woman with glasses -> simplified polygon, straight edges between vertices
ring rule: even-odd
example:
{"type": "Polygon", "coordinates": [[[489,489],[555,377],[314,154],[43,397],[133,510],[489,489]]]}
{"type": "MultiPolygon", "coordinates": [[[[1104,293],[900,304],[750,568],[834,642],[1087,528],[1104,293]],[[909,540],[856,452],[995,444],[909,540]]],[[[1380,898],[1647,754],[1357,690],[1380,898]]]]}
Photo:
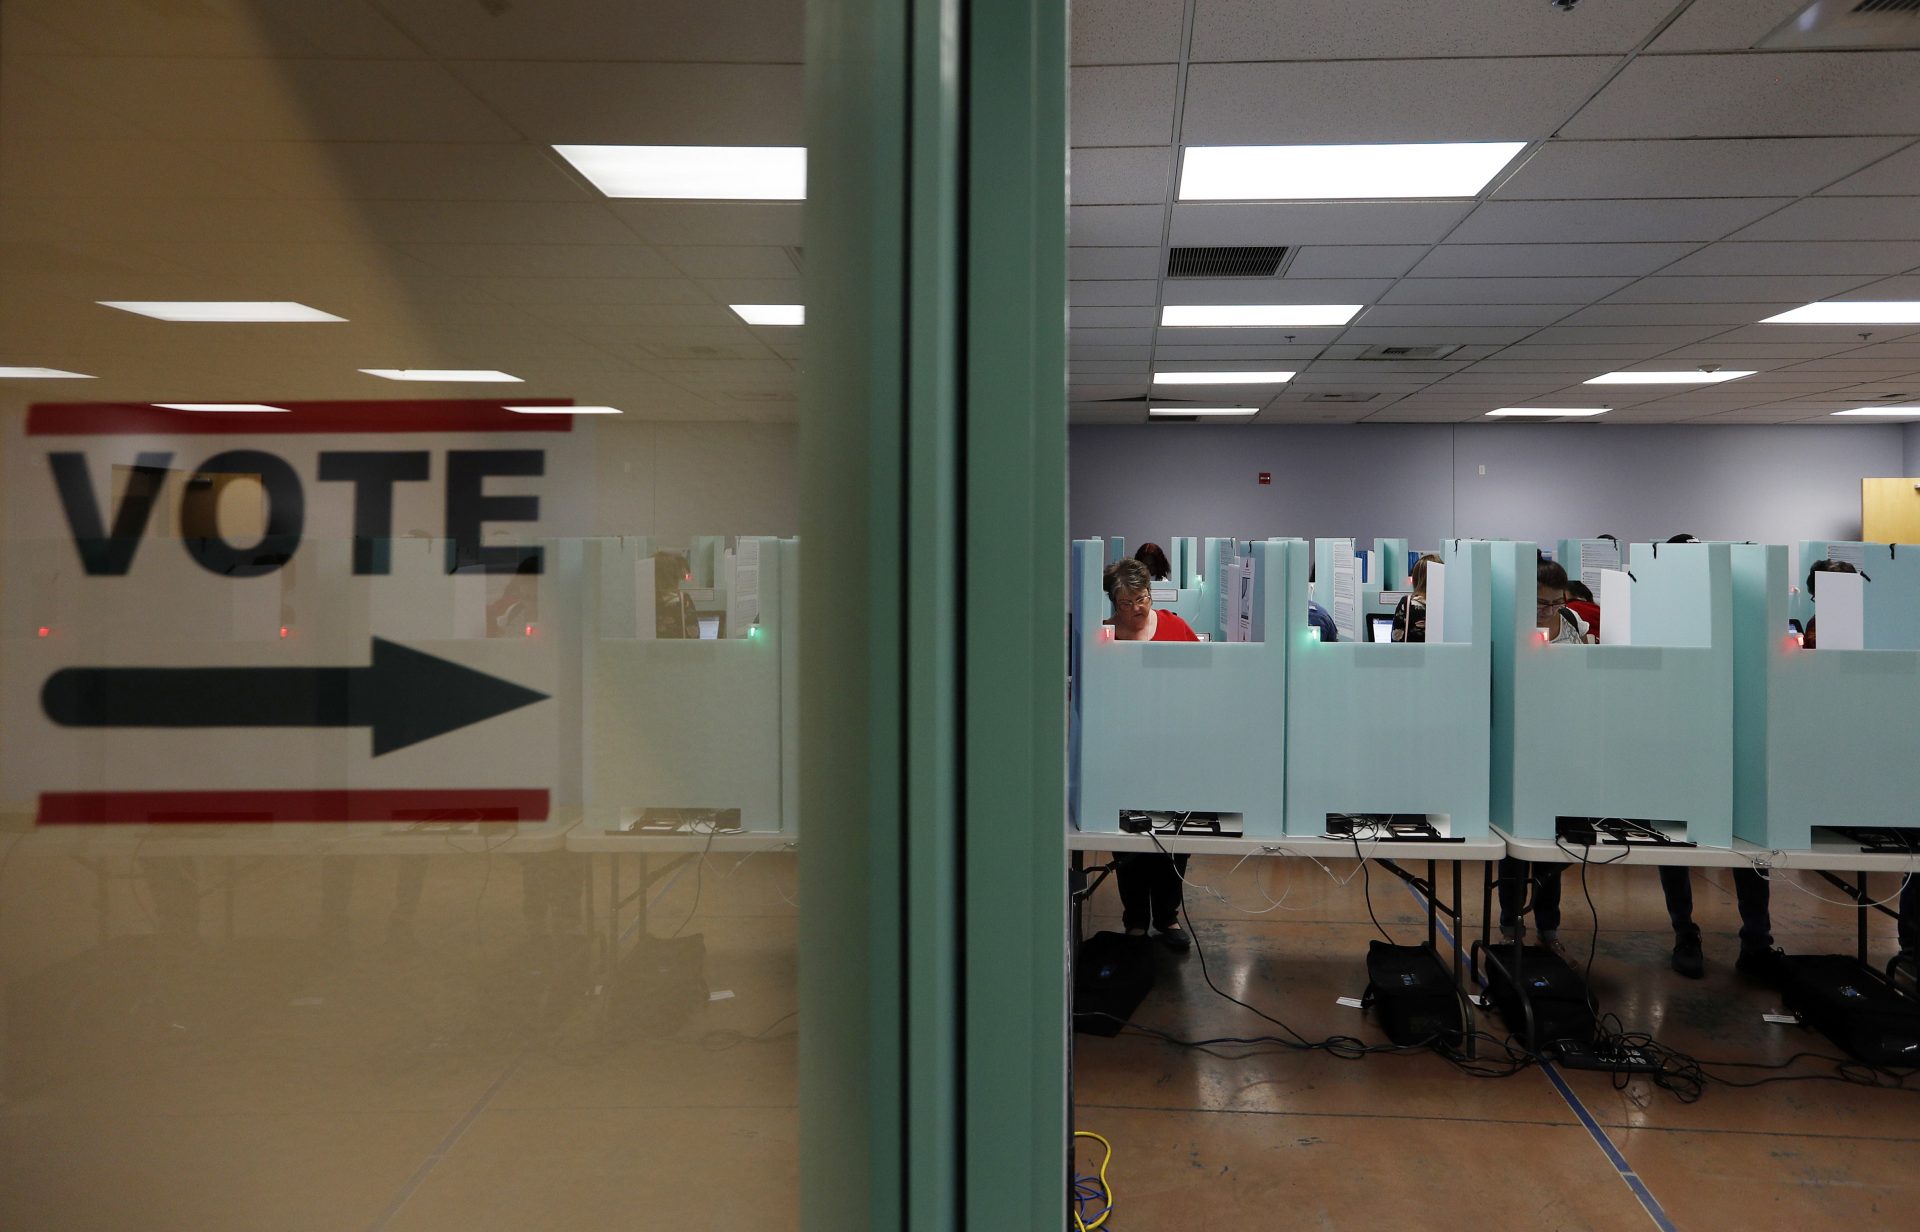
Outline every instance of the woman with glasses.
{"type": "MultiPolygon", "coordinates": [[[[1123,909],[1123,927],[1129,936],[1146,937],[1150,923],[1161,942],[1176,951],[1187,951],[1191,943],[1180,921],[1183,904],[1183,875],[1189,856],[1156,852],[1121,854],[1114,870],[1123,909]]],[[[1151,599],[1151,579],[1147,567],[1136,559],[1124,559],[1107,568],[1102,583],[1114,611],[1107,624],[1114,629],[1114,640],[1199,642],[1196,633],[1175,613],[1155,609],[1151,599]]]]}
{"type": "Polygon", "coordinates": [[[1176,614],[1154,608],[1151,597],[1151,579],[1147,567],[1137,559],[1127,558],[1107,567],[1103,580],[1104,589],[1112,605],[1113,614],[1105,623],[1114,629],[1114,639],[1125,641],[1175,641],[1196,642],[1200,639],[1190,626],[1176,614]]]}

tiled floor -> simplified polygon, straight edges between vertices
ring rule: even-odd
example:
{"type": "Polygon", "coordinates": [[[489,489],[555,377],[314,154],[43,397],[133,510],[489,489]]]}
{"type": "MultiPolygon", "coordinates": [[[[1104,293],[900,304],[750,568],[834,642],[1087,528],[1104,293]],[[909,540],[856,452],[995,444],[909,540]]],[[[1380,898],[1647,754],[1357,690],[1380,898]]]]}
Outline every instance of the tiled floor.
{"type": "MultiPolygon", "coordinates": [[[[205,896],[200,944],[170,948],[150,935],[154,905],[137,877],[115,884],[114,940],[93,943],[92,880],[69,860],[24,854],[0,870],[0,955],[6,962],[5,1102],[0,1102],[0,1229],[427,1232],[574,1227],[753,1232],[794,1228],[798,1122],[795,1038],[793,855],[714,858],[693,916],[690,880],[659,884],[654,931],[699,933],[711,999],[656,1023],[621,1015],[593,936],[528,940],[519,872],[509,859],[434,857],[411,949],[386,941],[394,877],[379,857],[361,869],[349,938],[330,943],[318,934],[318,863],[274,860],[240,872],[230,941],[220,893],[205,896]]],[[[1565,1096],[1537,1068],[1499,1081],[1467,1077],[1429,1053],[1377,1055],[1358,1061],[1270,1048],[1204,1053],[1127,1035],[1077,1039],[1077,1121],[1115,1142],[1113,1232],[1173,1232],[1220,1227],[1643,1229],[1655,1223],[1565,1096]]],[[[1911,1094],[1811,1083],[1743,1090],[1714,1086],[1694,1105],[1637,1082],[1617,1090],[1604,1075],[1566,1074],[1566,1084],[1676,1228],[1920,1227],[1920,1102],[1911,1094]]],[[[1193,915],[1217,982],[1308,1035],[1381,1038],[1373,1023],[1335,998],[1360,993],[1371,925],[1354,864],[1201,860],[1189,876],[1219,886],[1236,907],[1191,892],[1193,915]]],[[[1696,888],[1711,970],[1698,984],[1671,974],[1658,883],[1649,871],[1601,870],[1588,880],[1602,924],[1593,978],[1605,1006],[1677,1048],[1715,1060],[1778,1059],[1824,1040],[1759,1019],[1775,997],[1732,973],[1734,913],[1724,874],[1707,874],[1696,888]]],[[[1157,954],[1160,982],[1135,1019],[1185,1036],[1263,1033],[1263,1023],[1212,994],[1200,980],[1198,955],[1157,954]]],[[[1811,896],[1837,892],[1815,882],[1776,892],[1777,929],[1788,949],[1846,949],[1852,916],[1811,896]]],[[[1405,941],[1422,932],[1420,909],[1403,884],[1374,870],[1370,894],[1381,924],[1405,941]]],[[[1566,939],[1581,958],[1589,935],[1584,894],[1569,874],[1566,939]]],[[[1110,884],[1094,902],[1090,928],[1117,926],[1110,884]]]]}
{"type": "MultiPolygon", "coordinates": [[[[1563,1073],[1570,1100],[1539,1067],[1502,1079],[1472,1079],[1434,1055],[1376,1055],[1357,1062],[1269,1047],[1201,1052],[1130,1033],[1111,1039],[1076,1036],[1076,1124],[1107,1136],[1117,1150],[1108,1174],[1119,1202],[1105,1232],[1238,1227],[1449,1229],[1641,1229],[1659,1226],[1620,1170],[1632,1169],[1654,1206],[1676,1229],[1920,1228],[1920,1096],[1818,1081],[1739,1089],[1713,1084],[1691,1105],[1638,1079],[1618,1088],[1607,1074],[1563,1073]],[[1620,1154],[1617,1165],[1595,1134],[1620,1154]]],[[[1354,864],[1195,859],[1187,877],[1226,895],[1232,906],[1190,889],[1189,910],[1216,983],[1314,1040],[1339,1033],[1383,1042],[1375,1023],[1335,1000],[1364,990],[1366,945],[1375,932],[1354,864]]],[[[1738,922],[1726,873],[1696,873],[1696,917],[1706,931],[1707,978],[1687,981],[1667,968],[1671,932],[1652,870],[1592,869],[1586,883],[1601,925],[1591,976],[1603,1010],[1699,1059],[1779,1061],[1802,1049],[1837,1051],[1812,1031],[1762,1022],[1778,995],[1732,971],[1738,922]]],[[[1199,955],[1156,950],[1157,984],[1133,1020],[1189,1039],[1264,1034],[1277,1028],[1214,994],[1202,980],[1199,955]]],[[[1824,901],[1839,892],[1812,877],[1792,887],[1776,884],[1772,911],[1780,945],[1797,952],[1850,952],[1854,914],[1824,901]]],[[[1424,911],[1403,883],[1375,869],[1370,879],[1373,912],[1398,941],[1417,942],[1424,933],[1424,911]]],[[[1577,964],[1585,960],[1594,929],[1576,869],[1566,879],[1564,939],[1577,964]]],[[[1120,926],[1111,881],[1092,902],[1087,931],[1120,926]]],[[[1892,921],[1874,923],[1876,958],[1888,956],[1892,921]]],[[[1471,919],[1478,923],[1478,866],[1469,866],[1471,919]]],[[[1099,1146],[1081,1140],[1080,1171],[1098,1163],[1099,1146]]],[[[1770,1071],[1715,1068],[1723,1077],[1747,1081],[1770,1071]]]]}

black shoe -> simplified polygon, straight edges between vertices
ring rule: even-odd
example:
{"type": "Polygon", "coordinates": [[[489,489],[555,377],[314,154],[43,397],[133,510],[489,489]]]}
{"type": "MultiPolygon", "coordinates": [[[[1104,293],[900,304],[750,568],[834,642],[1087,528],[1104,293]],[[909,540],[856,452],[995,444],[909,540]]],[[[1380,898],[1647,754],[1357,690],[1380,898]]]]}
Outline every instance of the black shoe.
{"type": "Polygon", "coordinates": [[[1671,965],[1674,971],[1687,978],[1700,979],[1704,974],[1704,960],[1700,938],[1696,935],[1679,937],[1672,952],[1671,965]]]}
{"type": "Polygon", "coordinates": [[[1744,976],[1769,983],[1777,979],[1779,961],[1783,951],[1770,947],[1743,947],[1736,962],[1736,970],[1744,976]]]}
{"type": "Polygon", "coordinates": [[[1177,952],[1187,952],[1191,946],[1191,941],[1184,929],[1177,925],[1159,932],[1156,939],[1169,948],[1177,952]]]}

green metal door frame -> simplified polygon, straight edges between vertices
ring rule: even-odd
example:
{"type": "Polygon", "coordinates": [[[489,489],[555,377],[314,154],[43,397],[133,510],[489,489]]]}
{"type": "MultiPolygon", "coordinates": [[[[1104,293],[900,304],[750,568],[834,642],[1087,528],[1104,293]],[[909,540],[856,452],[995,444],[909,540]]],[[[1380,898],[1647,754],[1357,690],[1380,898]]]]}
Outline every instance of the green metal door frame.
{"type": "Polygon", "coordinates": [[[802,539],[810,583],[802,588],[801,795],[806,837],[801,863],[801,1204],[804,1229],[1055,1229],[1065,1222],[1066,1057],[1064,777],[1066,10],[1005,0],[812,0],[808,14],[807,366],[802,398],[802,539]]]}

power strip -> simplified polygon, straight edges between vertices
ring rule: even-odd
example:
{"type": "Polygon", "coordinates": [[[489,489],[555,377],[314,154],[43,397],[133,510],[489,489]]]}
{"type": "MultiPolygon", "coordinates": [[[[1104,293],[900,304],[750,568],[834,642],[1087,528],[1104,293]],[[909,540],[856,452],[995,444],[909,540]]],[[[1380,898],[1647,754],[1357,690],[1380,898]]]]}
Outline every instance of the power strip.
{"type": "Polygon", "coordinates": [[[1631,1046],[1596,1045],[1581,1041],[1564,1040],[1553,1044],[1552,1050],[1560,1064],[1566,1069],[1605,1071],[1617,1073],[1653,1073],[1659,1068],[1645,1050],[1631,1046]]]}

